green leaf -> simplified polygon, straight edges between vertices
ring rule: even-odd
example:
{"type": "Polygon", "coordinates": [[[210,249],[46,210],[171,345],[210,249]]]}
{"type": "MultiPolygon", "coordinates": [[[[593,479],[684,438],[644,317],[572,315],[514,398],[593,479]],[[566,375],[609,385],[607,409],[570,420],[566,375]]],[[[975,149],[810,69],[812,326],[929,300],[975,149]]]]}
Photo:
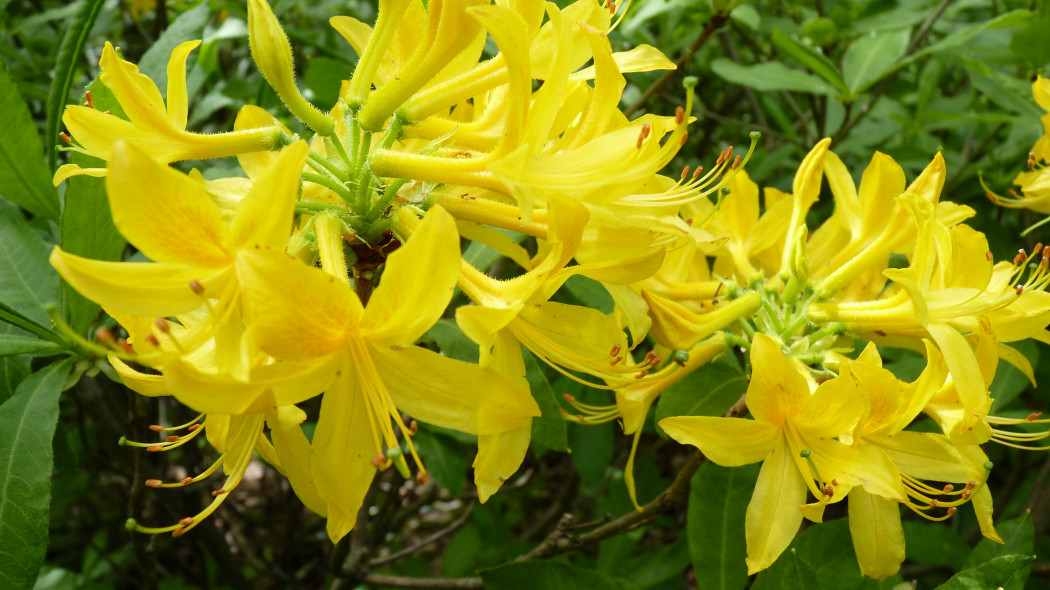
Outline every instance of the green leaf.
{"type": "Polygon", "coordinates": [[[622,590],[637,590],[637,586],[625,580],[606,576],[596,571],[553,561],[526,561],[506,565],[498,568],[480,572],[486,590],[533,590],[540,588],[547,590],[579,590],[583,589],[622,590]]]}
{"type": "Polygon", "coordinates": [[[721,416],[738,401],[747,390],[748,381],[741,371],[722,362],[716,361],[700,367],[669,388],[659,397],[655,416],[657,423],[664,418],[675,416],[721,416]]]}
{"type": "Polygon", "coordinates": [[[56,352],[62,349],[56,343],[38,338],[9,325],[3,324],[3,328],[11,331],[7,332],[0,332],[0,357],[19,355],[47,354],[56,352]]]}
{"type": "Polygon", "coordinates": [[[689,565],[690,561],[689,549],[684,538],[679,538],[675,543],[657,550],[646,551],[628,561],[623,569],[623,575],[625,579],[635,584],[640,588],[652,588],[667,581],[677,579],[684,581],[683,574],[689,565]]]}
{"type": "Polygon", "coordinates": [[[55,220],[59,218],[59,202],[57,193],[51,182],[51,173],[45,162],[43,148],[36,127],[16,84],[0,61],[0,110],[4,115],[3,131],[0,135],[0,195],[38,216],[55,220]]]}
{"type": "Polygon", "coordinates": [[[50,489],[52,466],[52,441],[58,417],[60,392],[71,368],[72,360],[67,360],[49,365],[29,377],[19,385],[14,396],[0,406],[0,548],[0,586],[7,588],[31,588],[38,574],[46,552],[48,536],[50,489]]]}
{"type": "Polygon", "coordinates": [[[985,590],[994,588],[1023,587],[1029,567],[1035,556],[1031,555],[1018,555],[1014,554],[995,558],[976,567],[964,570],[955,575],[944,584],[938,586],[936,590],[985,590]]]}
{"type": "Polygon", "coordinates": [[[104,0],[85,0],[74,18],[65,29],[60,43],[54,68],[54,76],[47,99],[47,118],[45,138],[47,144],[47,162],[49,170],[55,170],[57,162],[57,147],[60,117],[67,103],[76,72],[76,67],[88,37],[104,4],[104,0]]]}
{"type": "Polygon", "coordinates": [[[611,314],[615,308],[615,304],[610,294],[601,283],[583,275],[573,275],[562,286],[583,305],[596,309],[606,314],[611,314]]]}
{"type": "MultiPolygon", "coordinates": [[[[614,426],[613,421],[590,425],[571,423],[567,424],[568,439],[572,460],[580,477],[582,489],[588,493],[596,493],[603,484],[613,462],[614,450],[614,439],[619,428],[614,426]]],[[[563,376],[554,382],[553,389],[560,393],[569,393],[583,403],[595,405],[610,405],[613,399],[609,392],[592,389],[563,376]]]]}
{"type": "Polygon", "coordinates": [[[689,553],[698,587],[720,590],[744,589],[748,582],[744,530],[746,510],[758,475],[757,465],[734,468],[725,468],[706,462],[692,478],[689,498],[686,534],[688,538],[689,553]]]}
{"type": "Polygon", "coordinates": [[[963,569],[963,564],[971,550],[964,540],[959,532],[948,526],[943,526],[925,521],[907,520],[902,522],[905,535],[907,557],[917,563],[950,567],[954,572],[963,569]]]}
{"type": "Polygon", "coordinates": [[[526,371],[526,378],[529,384],[530,391],[541,411],[541,416],[533,419],[532,424],[532,441],[549,449],[559,451],[568,451],[568,444],[566,424],[561,415],[561,410],[552,388],[543,371],[543,367],[529,351],[522,349],[526,371]]]}
{"type": "MultiPolygon", "coordinates": [[[[993,381],[989,388],[990,395],[994,400],[989,413],[995,414],[1010,402],[1015,399],[1031,385],[1029,379],[1018,369],[1008,362],[1000,361],[998,368],[993,381]]],[[[1038,348],[1034,342],[1028,340],[1010,344],[1022,354],[1031,362],[1033,368],[1038,366],[1038,348]]]]}
{"type": "MultiPolygon", "coordinates": [[[[27,356],[8,356],[0,358],[0,405],[13,395],[17,387],[30,373],[31,359],[27,356]]],[[[0,322],[0,338],[27,337],[25,332],[9,324],[0,322]]]]}
{"type": "Polygon", "coordinates": [[[769,569],[759,572],[751,590],[807,590],[824,587],[812,566],[800,557],[796,548],[790,546],[769,569]]]}
{"type": "Polygon", "coordinates": [[[46,326],[51,325],[45,306],[49,303],[57,303],[59,298],[59,281],[57,273],[48,262],[50,249],[41,236],[21,219],[16,219],[0,209],[0,278],[0,301],[41,325],[46,326]]]}
{"type": "Polygon", "coordinates": [[[808,68],[833,87],[842,95],[844,102],[850,95],[850,91],[834,63],[820,52],[797,41],[781,33],[779,29],[774,28],[771,37],[771,41],[777,48],[802,65],[808,68]]]}
{"type": "MultiPolygon", "coordinates": [[[[126,242],[113,223],[107,197],[104,179],[81,175],[69,179],[61,221],[62,247],[66,252],[91,259],[110,261],[120,261],[126,242]]],[[[79,294],[69,284],[64,284],[65,317],[75,331],[85,334],[99,314],[100,306],[79,294]]],[[[101,161],[81,154],[74,154],[72,162],[83,167],[105,166],[101,161]]],[[[107,89],[100,96],[104,97],[109,94],[107,89]]]]}
{"type": "Polygon", "coordinates": [[[910,63],[928,55],[937,54],[956,49],[965,45],[981,32],[990,29],[1019,27],[1027,25],[1034,21],[1035,14],[1030,11],[1018,9],[1004,14],[985,22],[980,22],[969,27],[958,29],[940,40],[913,54],[903,61],[901,65],[910,63]]]}
{"type": "Polygon", "coordinates": [[[211,15],[211,7],[209,2],[202,2],[197,6],[179,15],[142,56],[138,63],[140,72],[152,79],[159,89],[164,93],[167,82],[167,65],[172,51],[184,41],[202,39],[203,31],[211,15]]]}
{"type": "Polygon", "coordinates": [[[1010,42],[1009,47],[1011,53],[1025,60],[1034,66],[1038,67],[1050,61],[1050,35],[1045,34],[1050,28],[1050,13],[1046,13],[1026,27],[1015,32],[1010,42]]]}
{"type": "Polygon", "coordinates": [[[987,64],[976,60],[966,60],[965,64],[970,76],[973,86],[993,102],[1007,110],[1033,120],[1039,119],[1044,113],[1035,103],[1032,94],[1030,82],[992,70],[987,64]]]}
{"type": "MultiPolygon", "coordinates": [[[[963,565],[963,569],[970,569],[997,558],[1009,555],[1029,555],[1033,553],[1035,533],[1030,513],[1026,512],[1020,516],[1011,520],[997,523],[996,531],[1004,542],[1001,544],[983,537],[970,554],[963,565]]],[[[1028,569],[1024,568],[1013,580],[1007,590],[1011,588],[1022,588],[1028,576],[1028,569]]]]}
{"type": "Polygon", "coordinates": [[[836,93],[835,88],[815,76],[786,66],[778,62],[769,62],[748,66],[740,65],[727,58],[716,58],[711,65],[713,72],[724,79],[735,84],[747,86],[763,92],[783,90],[825,95],[832,95],[836,93]]]}
{"type": "Polygon", "coordinates": [[[435,340],[442,354],[454,359],[473,363],[477,363],[479,359],[479,346],[465,335],[454,320],[448,319],[441,319],[429,330],[428,335],[435,340]]]}
{"type": "Polygon", "coordinates": [[[863,91],[892,72],[895,64],[905,53],[910,37],[910,31],[906,29],[899,29],[861,37],[853,41],[844,57],[843,70],[845,80],[851,94],[856,95],[863,91]]]}
{"type": "Polygon", "coordinates": [[[437,483],[448,490],[452,496],[458,496],[462,492],[466,480],[465,475],[470,465],[473,450],[455,439],[436,432],[431,432],[426,426],[422,426],[413,439],[428,471],[437,483]]]}

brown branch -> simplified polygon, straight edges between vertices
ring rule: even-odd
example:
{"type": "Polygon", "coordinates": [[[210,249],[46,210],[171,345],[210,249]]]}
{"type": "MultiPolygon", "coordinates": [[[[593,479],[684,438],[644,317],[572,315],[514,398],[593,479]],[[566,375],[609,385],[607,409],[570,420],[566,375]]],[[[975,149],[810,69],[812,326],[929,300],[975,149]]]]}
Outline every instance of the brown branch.
{"type": "MultiPolygon", "coordinates": [[[[832,138],[833,143],[842,139],[854,126],[871,112],[876,104],[889,88],[900,69],[894,71],[883,80],[861,112],[853,119],[844,121],[832,138]]],[[[952,0],[942,0],[935,10],[921,26],[919,30],[909,43],[903,56],[897,60],[902,60],[912,54],[922,42],[952,0]]]]}
{"type": "Polygon", "coordinates": [[[706,42],[711,35],[728,21],[728,13],[715,13],[710,18],[693,44],[676,62],[676,69],[667,71],[664,75],[651,85],[633,105],[624,110],[624,115],[629,118],[633,113],[641,108],[648,100],[674,77],[676,73],[682,70],[695,54],[706,42]]]}
{"type": "Polygon", "coordinates": [[[450,535],[464,526],[469,519],[474,509],[474,504],[469,504],[464,512],[458,518],[445,528],[440,530],[418,542],[402,550],[383,557],[374,559],[370,561],[370,566],[374,568],[383,566],[387,564],[395,562],[407,556],[417,553],[432,543],[450,535]]]}
{"type": "Polygon", "coordinates": [[[441,589],[480,589],[484,587],[481,577],[459,578],[421,578],[375,574],[368,574],[364,579],[365,583],[381,586],[400,588],[441,589]]]}

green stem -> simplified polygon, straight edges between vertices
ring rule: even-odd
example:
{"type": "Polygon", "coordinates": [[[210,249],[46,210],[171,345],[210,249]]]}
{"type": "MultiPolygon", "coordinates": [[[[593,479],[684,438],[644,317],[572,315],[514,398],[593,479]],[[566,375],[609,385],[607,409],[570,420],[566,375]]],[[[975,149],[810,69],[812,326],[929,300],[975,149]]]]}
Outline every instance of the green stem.
{"type": "Polygon", "coordinates": [[[385,210],[390,204],[396,196],[397,192],[409,181],[400,177],[386,187],[382,196],[370,209],[365,217],[366,221],[371,222],[375,221],[385,210]]]}
{"type": "Polygon", "coordinates": [[[349,180],[349,176],[329,160],[310,150],[308,157],[308,161],[311,166],[319,172],[326,171],[331,174],[335,178],[344,182],[349,180]]]}
{"type": "Polygon", "coordinates": [[[313,182],[329,188],[335,192],[349,205],[353,203],[354,195],[343,185],[331,178],[312,173],[305,172],[301,174],[303,180],[313,182]]]}

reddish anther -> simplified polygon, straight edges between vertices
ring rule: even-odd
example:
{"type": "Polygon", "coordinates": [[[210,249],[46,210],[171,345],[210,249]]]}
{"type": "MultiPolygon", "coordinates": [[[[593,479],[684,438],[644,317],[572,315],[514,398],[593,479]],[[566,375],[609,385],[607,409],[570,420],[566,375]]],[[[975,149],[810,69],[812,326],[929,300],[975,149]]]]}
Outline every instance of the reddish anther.
{"type": "Polygon", "coordinates": [[[194,481],[195,480],[191,477],[186,477],[182,479],[178,482],[182,485],[188,485],[194,481]]]}
{"type": "Polygon", "coordinates": [[[737,155],[734,160],[732,165],[731,166],[732,169],[735,169],[739,167],[741,160],[741,156],[737,155]]]}
{"type": "Polygon", "coordinates": [[[1031,422],[1037,419],[1041,416],[1043,412],[1039,411],[1041,412],[1035,412],[1031,413],[1027,416],[1027,420],[1031,422]]]}
{"type": "Polygon", "coordinates": [[[156,488],[161,486],[163,484],[162,480],[158,479],[149,479],[145,481],[145,485],[148,487],[156,488]]]}
{"type": "Polygon", "coordinates": [[[160,425],[155,424],[149,426],[149,429],[156,432],[164,431],[164,427],[160,425]]]}
{"type": "Polygon", "coordinates": [[[160,452],[164,450],[162,446],[158,444],[154,445],[150,445],[152,446],[147,447],[147,451],[150,452],[160,452]]]}
{"type": "Polygon", "coordinates": [[[179,521],[179,524],[183,526],[188,526],[194,522],[193,518],[191,517],[185,517],[179,521]]]}
{"type": "Polygon", "coordinates": [[[610,350],[610,356],[614,356],[619,354],[622,348],[620,344],[614,344],[610,350]]]}
{"type": "Polygon", "coordinates": [[[167,442],[173,442],[177,441],[181,438],[180,437],[175,435],[170,435],[165,438],[166,443],[167,442]]]}
{"type": "Polygon", "coordinates": [[[68,133],[64,132],[60,132],[59,136],[64,142],[68,143],[72,143],[72,140],[68,133]]]}
{"type": "Polygon", "coordinates": [[[683,108],[679,106],[680,107],[676,107],[675,116],[675,121],[677,125],[683,124],[685,117],[685,113],[683,108]]]}

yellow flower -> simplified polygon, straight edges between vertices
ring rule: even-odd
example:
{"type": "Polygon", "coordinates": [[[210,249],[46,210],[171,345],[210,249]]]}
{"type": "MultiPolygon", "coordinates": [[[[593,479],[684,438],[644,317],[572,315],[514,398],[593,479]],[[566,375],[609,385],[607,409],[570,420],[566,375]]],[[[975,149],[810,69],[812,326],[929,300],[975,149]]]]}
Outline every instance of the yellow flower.
{"type": "Polygon", "coordinates": [[[1011,190],[1011,197],[1004,197],[988,191],[987,196],[994,202],[1002,206],[1013,208],[1026,208],[1039,213],[1050,214],[1050,169],[1047,164],[1050,160],[1050,80],[1039,75],[1032,85],[1033,95],[1038,105],[1047,113],[1040,117],[1044,133],[1033,146],[1027,163],[1029,170],[1018,174],[1013,183],[1021,188],[1021,197],[1011,190]]]}
{"type": "Polygon", "coordinates": [[[746,516],[747,566],[750,574],[769,567],[789,544],[801,524],[808,489],[821,505],[842,500],[851,489],[862,485],[868,492],[896,501],[906,501],[907,497],[896,468],[885,456],[871,447],[846,445],[837,438],[851,433],[863,416],[864,406],[851,379],[840,377],[826,381],[814,389],[807,378],[808,371],[781,353],[778,344],[764,334],[755,334],[751,350],[752,378],[747,393],[747,405],[754,419],[707,417],[675,417],[662,420],[659,425],[675,440],[698,447],[711,461],[724,466],[738,466],[761,461],[762,467],[746,516]]]}
{"type": "Polygon", "coordinates": [[[528,392],[491,370],[450,359],[412,344],[441,316],[452,295],[459,270],[459,240],[452,217],[439,208],[433,208],[409,240],[387,259],[379,285],[365,306],[346,282],[345,265],[326,265],[325,271],[314,269],[282,253],[265,249],[242,252],[242,280],[251,315],[250,332],[260,348],[279,360],[330,359],[335,366],[334,381],[326,388],[310,457],[310,469],[320,497],[326,506],[329,536],[336,542],[352,529],[365,494],[377,467],[403,461],[394,425],[401,431],[422,474],[423,469],[401,416],[401,410],[422,421],[479,435],[479,445],[487,442],[486,436],[518,429],[540,411],[528,392]]]}
{"type": "MultiPolygon", "coordinates": [[[[280,144],[284,133],[276,126],[213,134],[198,134],[187,131],[188,101],[186,86],[186,59],[189,53],[199,45],[200,41],[186,41],[172,51],[168,67],[167,106],[154,82],[138,72],[138,67],[120,58],[111,44],[106,43],[99,63],[102,69],[101,82],[111,90],[127,116],[127,120],[97,110],[91,106],[68,106],[63,115],[63,122],[70,131],[75,144],[85,153],[107,161],[112,159],[115,142],[122,140],[133,144],[153,159],[165,163],[183,160],[225,157],[247,152],[272,150],[280,144]]],[[[53,180],[56,186],[70,176],[79,174],[104,175],[104,169],[83,169],[68,163],[58,169],[53,180]]]]}
{"type": "MultiPolygon", "coordinates": [[[[239,251],[261,245],[284,249],[291,229],[293,210],[299,187],[299,174],[308,151],[305,141],[288,146],[240,203],[229,223],[201,185],[185,175],[156,161],[134,144],[119,142],[114,146],[107,190],[115,225],[124,237],[152,262],[143,263],[97,261],[76,256],[56,247],[49,259],[61,276],[82,294],[113,312],[153,319],[176,316],[204,307],[209,310],[208,323],[215,334],[199,331],[200,338],[214,337],[216,364],[244,379],[251,361],[242,339],[243,329],[240,316],[240,297],[235,262],[239,251]]],[[[187,352],[201,345],[202,341],[180,343],[187,352]]]]}

